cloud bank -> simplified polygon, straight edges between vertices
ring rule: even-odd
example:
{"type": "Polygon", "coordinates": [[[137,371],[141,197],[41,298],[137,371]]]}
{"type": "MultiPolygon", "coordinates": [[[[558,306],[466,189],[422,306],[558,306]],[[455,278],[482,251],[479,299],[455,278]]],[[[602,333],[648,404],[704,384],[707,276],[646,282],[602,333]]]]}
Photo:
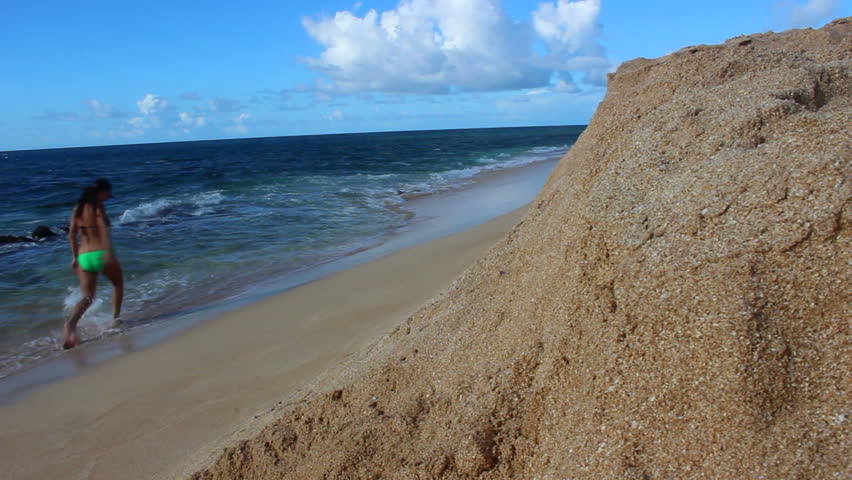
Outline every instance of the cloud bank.
{"type": "MultiPolygon", "coordinates": [[[[117,136],[126,137],[138,137],[144,135],[148,130],[163,129],[172,134],[189,134],[198,129],[220,126],[222,131],[232,134],[246,134],[249,129],[247,122],[250,117],[250,113],[242,113],[227,122],[222,119],[223,114],[238,112],[246,107],[239,100],[226,98],[215,98],[206,103],[188,110],[180,108],[164,97],[153,93],[149,93],[136,102],[138,114],[128,119],[120,130],[112,132],[117,136]],[[218,115],[219,121],[215,121],[218,115]]],[[[179,98],[195,101],[200,99],[200,95],[184,93],[179,98]]],[[[93,105],[92,110],[97,111],[93,105]]]]}
{"type": "Polygon", "coordinates": [[[246,134],[248,131],[248,127],[246,124],[251,116],[249,113],[241,113],[233,119],[231,123],[223,128],[227,133],[234,134],[246,134]]]}
{"type": "Polygon", "coordinates": [[[808,0],[804,5],[793,5],[789,7],[790,23],[793,27],[797,27],[818,26],[818,24],[831,18],[839,5],[841,0],[808,0]]]}
{"type": "Polygon", "coordinates": [[[89,109],[89,113],[69,112],[59,112],[52,110],[47,110],[41,115],[33,117],[40,120],[76,122],[87,122],[98,119],[119,118],[126,116],[122,112],[116,109],[111,105],[100,100],[96,99],[90,99],[83,102],[89,109]]]}
{"type": "Polygon", "coordinates": [[[332,17],[315,20],[305,17],[302,22],[308,34],[325,48],[319,57],[304,60],[310,67],[326,75],[331,82],[318,83],[317,89],[338,93],[380,92],[410,94],[454,93],[462,91],[477,92],[545,87],[552,84],[572,84],[571,73],[579,73],[587,84],[605,85],[605,75],[612,65],[599,41],[601,30],[598,20],[601,8],[601,0],[560,0],[542,3],[532,14],[533,22],[517,22],[508,16],[499,0],[403,0],[393,9],[380,13],[371,9],[360,17],[353,11],[339,11],[332,17]]]}

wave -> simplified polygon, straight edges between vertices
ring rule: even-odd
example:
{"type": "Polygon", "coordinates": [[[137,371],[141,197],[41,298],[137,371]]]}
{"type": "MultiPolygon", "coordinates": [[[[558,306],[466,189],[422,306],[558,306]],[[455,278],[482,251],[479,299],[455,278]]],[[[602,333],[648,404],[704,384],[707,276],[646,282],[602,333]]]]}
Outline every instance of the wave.
{"type": "Polygon", "coordinates": [[[519,154],[513,155],[505,153],[501,153],[495,156],[489,156],[478,159],[479,165],[461,169],[456,169],[433,173],[429,175],[438,185],[439,189],[455,183],[465,183],[474,177],[486,172],[520,167],[547,160],[558,158],[568,150],[568,145],[561,146],[535,147],[519,154]]]}
{"type": "MultiPolygon", "coordinates": [[[[31,365],[46,358],[57,355],[60,351],[62,333],[61,322],[57,322],[55,327],[45,326],[36,337],[15,346],[6,346],[0,356],[0,378],[3,378],[19,370],[26,365],[31,365]]],[[[89,340],[102,337],[116,331],[112,327],[111,302],[111,292],[97,297],[81,319],[78,328],[81,336],[89,340]]],[[[82,298],[79,288],[75,287],[68,287],[62,298],[62,318],[68,318],[77,302],[82,298]]]]}
{"type": "MultiPolygon", "coordinates": [[[[273,203],[277,207],[294,207],[315,202],[336,204],[341,196],[382,210],[388,206],[404,202],[406,196],[435,193],[467,184],[476,176],[491,171],[520,167],[537,162],[556,159],[569,149],[567,145],[533,147],[520,152],[495,152],[467,162],[465,167],[429,172],[411,172],[357,173],[345,175],[308,175],[278,179],[274,183],[258,186],[254,193],[268,207],[273,203]]],[[[199,215],[211,213],[210,207],[199,209],[192,214],[199,215]]],[[[393,164],[405,164],[398,161],[393,164]]]]}
{"type": "Polygon", "coordinates": [[[484,156],[476,160],[477,164],[469,167],[439,171],[428,174],[428,180],[411,181],[400,184],[392,189],[383,191],[386,198],[386,204],[397,204],[405,201],[405,196],[436,193],[468,184],[477,176],[488,172],[521,167],[535,163],[559,158],[569,149],[568,145],[561,146],[539,147],[532,148],[521,153],[512,154],[503,152],[490,156],[484,156]]]}
{"type": "Polygon", "coordinates": [[[0,255],[19,251],[23,249],[26,249],[38,246],[41,242],[31,241],[26,242],[19,242],[4,244],[0,244],[0,255]]]}
{"type": "MultiPolygon", "coordinates": [[[[112,324],[111,303],[111,289],[107,289],[96,297],[81,319],[78,328],[85,337],[99,336],[109,329],[112,324]]],[[[63,305],[64,317],[68,318],[76,304],[82,297],[79,287],[68,287],[65,295],[63,298],[63,305]]]]}
{"type": "Polygon", "coordinates": [[[220,204],[226,197],[219,191],[212,191],[181,198],[171,199],[167,198],[143,203],[135,207],[125,210],[119,218],[118,224],[123,225],[145,222],[166,220],[175,217],[201,216],[213,212],[212,206],[220,204]]]}
{"type": "Polygon", "coordinates": [[[61,351],[60,346],[61,331],[57,330],[50,335],[41,336],[4,351],[2,356],[0,356],[0,379],[8,376],[50,355],[61,351]]]}
{"type": "Polygon", "coordinates": [[[563,153],[569,149],[569,145],[565,144],[560,146],[542,147],[535,147],[530,150],[531,153],[542,154],[559,153],[563,153]]]}

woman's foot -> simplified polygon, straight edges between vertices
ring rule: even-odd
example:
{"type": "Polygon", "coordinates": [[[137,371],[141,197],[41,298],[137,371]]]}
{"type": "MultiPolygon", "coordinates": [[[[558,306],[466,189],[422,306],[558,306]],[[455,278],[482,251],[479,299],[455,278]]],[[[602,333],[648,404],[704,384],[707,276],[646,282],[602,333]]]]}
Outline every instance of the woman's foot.
{"type": "Polygon", "coordinates": [[[64,328],[64,336],[63,349],[70,349],[75,347],[79,344],[79,340],[76,333],[76,328],[71,328],[67,322],[64,328]]]}

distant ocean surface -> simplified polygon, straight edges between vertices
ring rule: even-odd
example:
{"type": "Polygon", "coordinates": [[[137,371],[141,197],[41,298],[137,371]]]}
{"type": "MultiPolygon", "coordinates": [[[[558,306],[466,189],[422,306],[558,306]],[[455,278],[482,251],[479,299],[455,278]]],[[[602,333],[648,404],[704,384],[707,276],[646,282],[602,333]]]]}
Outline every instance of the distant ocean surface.
{"type": "MultiPolygon", "coordinates": [[[[29,235],[35,226],[64,227],[82,187],[101,175],[112,180],[115,198],[105,204],[113,226],[113,240],[125,274],[126,292],[122,317],[128,329],[161,321],[174,313],[242,295],[258,278],[285,276],[376,245],[408,220],[402,208],[407,196],[433,193],[463,186],[481,173],[558,158],[570,147],[584,127],[567,126],[330,135],[0,152],[0,235],[29,235]]],[[[61,238],[39,242],[0,244],[0,378],[58,353],[63,319],[80,296],[76,279],[70,272],[70,249],[62,231],[61,238]]],[[[79,325],[83,339],[104,336],[111,319],[111,285],[101,277],[96,301],[79,325]]]]}

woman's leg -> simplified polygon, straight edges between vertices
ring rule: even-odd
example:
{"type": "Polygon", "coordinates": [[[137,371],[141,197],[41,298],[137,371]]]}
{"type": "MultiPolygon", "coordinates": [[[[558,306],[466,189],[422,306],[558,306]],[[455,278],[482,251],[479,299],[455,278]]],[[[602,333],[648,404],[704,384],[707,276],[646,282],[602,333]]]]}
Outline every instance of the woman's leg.
{"type": "Polygon", "coordinates": [[[113,285],[113,316],[114,320],[113,327],[118,327],[120,324],[120,319],[121,307],[123,299],[123,273],[120,265],[116,257],[112,256],[103,270],[104,275],[108,278],[113,285]]]}
{"type": "Polygon", "coordinates": [[[97,280],[97,273],[89,272],[84,271],[82,268],[78,268],[77,272],[79,280],[82,297],[80,301],[76,304],[69,319],[65,324],[64,329],[63,349],[73,348],[79,344],[79,340],[76,333],[76,327],[79,320],[92,303],[95,295],[97,280]]]}

